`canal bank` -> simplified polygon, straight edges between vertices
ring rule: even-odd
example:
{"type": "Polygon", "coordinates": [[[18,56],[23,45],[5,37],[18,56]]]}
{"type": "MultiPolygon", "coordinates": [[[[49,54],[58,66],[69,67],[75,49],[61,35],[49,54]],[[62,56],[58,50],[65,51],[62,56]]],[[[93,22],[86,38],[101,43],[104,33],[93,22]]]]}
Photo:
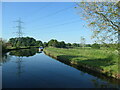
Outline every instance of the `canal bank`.
{"type": "MultiPolygon", "coordinates": [[[[88,72],[89,71],[99,74],[103,75],[109,78],[114,79],[120,80],[120,78],[119,74],[113,74],[113,72],[110,72],[113,70],[107,71],[103,69],[105,68],[97,67],[94,65],[89,64],[88,62],[82,63],[83,62],[78,62],[80,61],[75,59],[75,58],[79,59],[83,57],[82,54],[80,57],[75,55],[73,52],[73,55],[69,55],[67,52],[67,54],[64,52],[60,52],[63,50],[59,51],[60,49],[55,48],[55,51],[54,48],[48,49],[50,48],[45,48],[47,49],[44,49],[45,54],[54,58],[64,63],[74,67],[78,69],[80,68],[84,68],[84,71],[86,68],[88,72]]],[[[90,60],[89,62],[94,64],[95,62],[95,61],[90,60]]],[[[99,60],[101,59],[97,59],[95,60],[99,60]]],[[[90,59],[86,60],[88,61],[90,59]]],[[[97,63],[100,64],[97,62],[95,63],[97,63]]],[[[69,52],[69,49],[68,50],[69,52]]],[[[102,59],[101,60],[102,62],[102,59]]]]}

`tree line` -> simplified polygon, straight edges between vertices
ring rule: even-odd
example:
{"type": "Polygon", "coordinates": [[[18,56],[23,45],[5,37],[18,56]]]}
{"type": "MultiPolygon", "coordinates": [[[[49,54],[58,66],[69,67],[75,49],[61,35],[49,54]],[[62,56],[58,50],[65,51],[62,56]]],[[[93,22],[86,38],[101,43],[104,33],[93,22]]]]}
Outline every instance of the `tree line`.
{"type": "Polygon", "coordinates": [[[19,46],[23,47],[22,46],[28,47],[26,46],[43,46],[43,45],[42,41],[34,39],[35,38],[29,37],[23,37],[19,38],[10,38],[8,42],[10,44],[11,44],[12,47],[21,47],[19,46]]]}
{"type": "MultiPolygon", "coordinates": [[[[8,47],[6,46],[13,47],[25,47],[29,46],[27,47],[31,46],[35,46],[40,47],[40,46],[45,47],[53,47],[60,48],[75,47],[81,47],[83,46],[77,43],[66,43],[63,41],[59,41],[55,39],[51,39],[50,41],[46,42],[42,42],[41,40],[37,40],[32,37],[23,37],[19,38],[15,37],[16,38],[11,38],[7,41],[9,42],[4,43],[6,42],[3,43],[3,47],[8,47]]],[[[90,44],[86,44],[87,47],[92,46],[90,44]]],[[[1,42],[3,42],[2,40],[1,42]]]]}
{"type": "Polygon", "coordinates": [[[105,47],[109,48],[112,47],[116,49],[117,48],[117,44],[105,44],[107,43],[100,44],[96,43],[92,44],[85,44],[84,47],[83,47],[82,43],[66,43],[63,41],[59,41],[55,39],[51,39],[50,41],[46,42],[42,42],[41,40],[37,40],[32,37],[23,37],[19,38],[15,37],[16,38],[10,38],[8,42],[5,42],[5,41],[1,39],[0,42],[1,47],[2,45],[2,52],[6,52],[8,47],[10,48],[13,47],[17,48],[24,47],[49,47],[64,48],[68,48],[81,47],[82,48],[86,47],[90,47],[94,49],[100,49],[100,47],[105,47]]]}

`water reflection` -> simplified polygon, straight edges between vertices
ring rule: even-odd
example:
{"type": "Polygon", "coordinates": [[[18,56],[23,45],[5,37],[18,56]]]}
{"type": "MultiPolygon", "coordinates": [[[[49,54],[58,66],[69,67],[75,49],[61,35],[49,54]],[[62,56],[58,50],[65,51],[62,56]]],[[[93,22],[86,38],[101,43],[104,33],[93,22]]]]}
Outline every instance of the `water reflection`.
{"type": "Polygon", "coordinates": [[[12,51],[8,54],[12,56],[16,56],[15,64],[16,62],[17,64],[17,68],[16,66],[17,70],[17,76],[18,74],[19,78],[24,71],[24,67],[23,64],[24,60],[23,62],[23,57],[28,57],[33,56],[37,53],[41,53],[42,52],[37,49],[38,48],[33,48],[31,49],[24,49],[13,51],[12,51]]]}
{"type": "Polygon", "coordinates": [[[38,49],[34,48],[30,49],[24,49],[12,51],[9,53],[9,55],[14,56],[27,57],[34,56],[38,51],[39,53],[38,49]]]}
{"type": "Polygon", "coordinates": [[[2,57],[0,57],[0,66],[3,66],[1,65],[9,61],[10,61],[12,56],[17,56],[18,57],[17,62],[19,58],[19,61],[21,61],[22,59],[22,57],[28,57],[33,56],[37,53],[42,53],[42,51],[40,51],[36,48],[31,48],[33,49],[24,49],[11,51],[7,53],[2,53],[2,57]],[[20,59],[21,59],[21,60],[20,60],[20,59]]]}
{"type": "Polygon", "coordinates": [[[31,48],[33,49],[24,49],[11,51],[8,53],[3,53],[1,58],[0,56],[0,66],[3,66],[1,65],[9,61],[10,61],[12,56],[17,56],[15,58],[17,59],[14,61],[17,65],[16,69],[17,67],[17,76],[18,74],[19,78],[24,71],[23,61],[24,63],[23,58],[24,57],[28,57],[33,56],[37,53],[42,53],[42,51],[40,51],[36,48],[31,48]]]}
{"type": "Polygon", "coordinates": [[[7,62],[10,61],[11,56],[9,55],[7,54],[9,53],[2,53],[2,57],[0,57],[0,66],[3,66],[1,65],[7,62]]]}
{"type": "Polygon", "coordinates": [[[22,57],[18,57],[16,58],[17,68],[17,74],[20,78],[20,76],[23,72],[23,67],[25,66],[22,65],[23,59],[22,61],[22,57]]]}

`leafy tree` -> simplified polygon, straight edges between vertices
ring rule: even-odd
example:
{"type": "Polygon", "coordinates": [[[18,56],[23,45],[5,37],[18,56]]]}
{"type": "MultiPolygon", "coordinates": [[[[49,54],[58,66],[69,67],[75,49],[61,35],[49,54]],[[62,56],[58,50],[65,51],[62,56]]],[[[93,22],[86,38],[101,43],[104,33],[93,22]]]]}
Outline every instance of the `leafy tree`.
{"type": "Polygon", "coordinates": [[[65,42],[64,41],[58,42],[57,40],[53,39],[52,39],[48,42],[48,46],[50,46],[60,48],[65,48],[66,46],[65,42]]]}
{"type": "Polygon", "coordinates": [[[54,47],[58,47],[59,46],[59,42],[56,40],[55,39],[52,45],[54,47]]]}
{"type": "Polygon", "coordinates": [[[37,40],[31,37],[22,37],[20,38],[10,38],[8,42],[12,44],[13,47],[28,46],[43,46],[42,41],[38,40],[40,41],[35,41],[37,40]]]}
{"type": "Polygon", "coordinates": [[[31,42],[30,46],[35,46],[36,44],[36,40],[34,38],[30,38],[30,44],[31,42]]]}
{"type": "Polygon", "coordinates": [[[58,46],[56,47],[62,48],[66,48],[66,45],[64,41],[60,41],[62,42],[58,42],[58,46]]]}
{"type": "Polygon", "coordinates": [[[42,41],[38,40],[37,42],[36,40],[36,46],[43,46],[43,45],[42,41]]]}
{"type": "Polygon", "coordinates": [[[90,26],[94,27],[93,30],[94,33],[93,38],[97,38],[98,40],[102,42],[105,41],[111,41],[109,42],[118,41],[120,44],[120,28],[119,24],[120,24],[119,18],[120,16],[119,12],[120,8],[120,1],[118,2],[84,2],[76,3],[77,5],[77,7],[74,7],[79,10],[80,10],[81,13],[78,14],[81,14],[82,18],[83,16],[85,20],[88,21],[89,25],[90,26]]]}
{"type": "Polygon", "coordinates": [[[93,45],[92,43],[92,48],[96,49],[100,49],[100,45],[96,43],[94,43],[93,45]]]}
{"type": "Polygon", "coordinates": [[[0,42],[0,48],[3,53],[7,51],[6,42],[4,39],[3,41],[1,37],[0,42]]]}
{"type": "Polygon", "coordinates": [[[72,46],[75,47],[79,47],[79,44],[75,43],[73,43],[72,46]]]}
{"type": "Polygon", "coordinates": [[[85,46],[87,47],[91,47],[91,44],[86,44],[85,46]]]}
{"type": "Polygon", "coordinates": [[[48,43],[46,42],[44,42],[43,46],[46,47],[48,46],[48,43]]]}
{"type": "Polygon", "coordinates": [[[58,47],[58,41],[53,39],[52,39],[48,42],[48,46],[58,47]]]}
{"type": "Polygon", "coordinates": [[[48,43],[48,46],[53,46],[54,40],[55,39],[51,39],[48,43]]]}
{"type": "Polygon", "coordinates": [[[69,47],[73,46],[70,44],[72,43],[70,43],[65,44],[69,47]]]}

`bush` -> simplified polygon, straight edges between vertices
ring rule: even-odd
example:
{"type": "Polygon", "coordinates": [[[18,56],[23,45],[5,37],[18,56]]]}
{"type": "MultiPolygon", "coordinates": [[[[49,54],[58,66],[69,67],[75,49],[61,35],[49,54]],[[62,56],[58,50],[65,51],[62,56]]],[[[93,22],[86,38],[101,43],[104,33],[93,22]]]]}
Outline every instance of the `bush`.
{"type": "Polygon", "coordinates": [[[100,49],[100,45],[96,43],[95,42],[92,46],[93,49],[100,49]]]}

